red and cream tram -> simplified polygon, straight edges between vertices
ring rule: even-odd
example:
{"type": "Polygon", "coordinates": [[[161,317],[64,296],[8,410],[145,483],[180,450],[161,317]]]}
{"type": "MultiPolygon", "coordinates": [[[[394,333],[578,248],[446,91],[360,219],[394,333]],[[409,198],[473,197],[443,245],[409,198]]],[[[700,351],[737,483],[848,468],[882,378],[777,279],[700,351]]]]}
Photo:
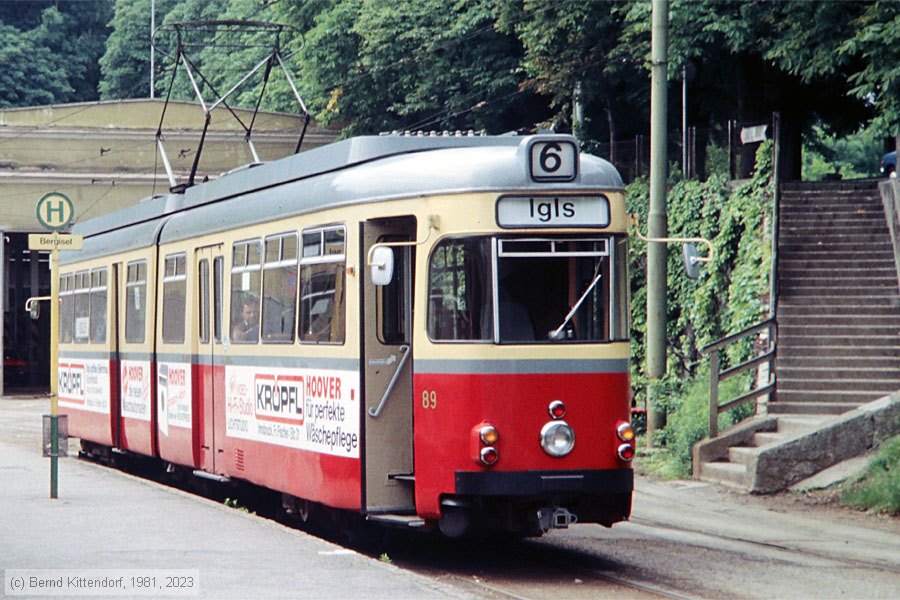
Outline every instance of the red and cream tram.
{"type": "Polygon", "coordinates": [[[203,477],[246,481],[282,492],[286,506],[303,508],[311,503],[362,513],[370,519],[440,527],[448,535],[496,528],[530,536],[577,521],[610,525],[630,516],[634,435],[629,420],[626,222],[622,180],[608,162],[582,153],[571,136],[388,136],[352,138],[274,162],[240,169],[177,194],[149,198],[135,206],[76,226],[85,239],[83,251],[65,253],[60,270],[59,405],[87,450],[142,454],[203,477]]]}

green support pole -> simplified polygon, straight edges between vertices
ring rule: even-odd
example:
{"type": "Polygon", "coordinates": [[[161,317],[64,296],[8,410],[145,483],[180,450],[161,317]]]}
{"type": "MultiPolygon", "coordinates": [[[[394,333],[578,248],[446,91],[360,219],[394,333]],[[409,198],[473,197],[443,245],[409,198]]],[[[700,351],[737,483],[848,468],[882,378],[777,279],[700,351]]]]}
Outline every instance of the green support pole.
{"type": "Polygon", "coordinates": [[[50,495],[51,499],[58,499],[58,457],[59,453],[58,438],[58,355],[59,333],[59,250],[53,249],[50,254],[51,298],[50,302],[51,326],[51,347],[50,351],[51,357],[50,373],[51,405],[50,417],[51,425],[51,441],[50,452],[51,468],[50,495]]]}
{"type": "MultiPolygon", "coordinates": [[[[651,140],[649,232],[648,237],[652,239],[667,238],[666,190],[667,178],[667,64],[668,0],[652,0],[651,61],[651,140]]],[[[658,408],[657,398],[652,395],[652,383],[663,376],[666,370],[666,307],[667,285],[667,259],[665,242],[649,242],[648,247],[647,281],[647,374],[649,383],[647,391],[647,418],[648,444],[652,445],[653,433],[665,426],[665,413],[658,408]]]]}

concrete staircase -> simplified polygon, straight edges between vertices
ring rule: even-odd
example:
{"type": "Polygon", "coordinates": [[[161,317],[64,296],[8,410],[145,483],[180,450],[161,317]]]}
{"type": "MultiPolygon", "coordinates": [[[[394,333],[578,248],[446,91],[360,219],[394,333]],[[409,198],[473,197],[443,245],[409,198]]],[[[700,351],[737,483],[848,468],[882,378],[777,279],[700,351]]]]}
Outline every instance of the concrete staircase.
{"type": "Polygon", "coordinates": [[[900,297],[891,241],[876,181],[785,184],[782,188],[778,250],[779,260],[778,277],[779,289],[776,313],[778,340],[776,365],[777,391],[768,413],[841,414],[862,404],[900,389],[900,297]]]}
{"type": "Polygon", "coordinates": [[[887,437],[900,432],[900,392],[900,354],[900,283],[881,198],[875,181],[856,182],[799,183],[783,185],[779,212],[777,325],[778,335],[775,366],[776,392],[767,405],[766,413],[698,444],[694,450],[695,477],[755,492],[775,492],[845,459],[859,455],[887,437]]]}

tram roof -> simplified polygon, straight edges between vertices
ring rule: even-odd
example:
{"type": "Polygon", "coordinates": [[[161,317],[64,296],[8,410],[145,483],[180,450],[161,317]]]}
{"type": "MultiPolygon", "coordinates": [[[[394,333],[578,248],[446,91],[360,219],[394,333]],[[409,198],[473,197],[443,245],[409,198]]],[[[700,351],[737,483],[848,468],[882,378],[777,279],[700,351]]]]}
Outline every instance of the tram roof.
{"type": "MultiPolygon", "coordinates": [[[[247,166],[225,174],[217,179],[188,188],[183,195],[171,194],[148,198],[136,205],[76,225],[72,232],[87,237],[124,229],[132,230],[132,235],[112,236],[128,243],[121,247],[106,238],[102,248],[88,254],[96,256],[151,245],[155,236],[147,237],[145,233],[157,227],[143,227],[140,234],[130,228],[136,224],[166,221],[160,241],[169,241],[225,230],[239,224],[252,224],[333,207],[425,195],[497,190],[541,190],[548,185],[533,182],[528,175],[524,153],[531,136],[426,136],[389,135],[352,138],[267,163],[247,166]]],[[[623,189],[623,182],[610,162],[581,153],[578,177],[572,183],[554,184],[554,189],[623,189]]],[[[554,135],[556,139],[576,140],[569,136],[554,135]]]]}

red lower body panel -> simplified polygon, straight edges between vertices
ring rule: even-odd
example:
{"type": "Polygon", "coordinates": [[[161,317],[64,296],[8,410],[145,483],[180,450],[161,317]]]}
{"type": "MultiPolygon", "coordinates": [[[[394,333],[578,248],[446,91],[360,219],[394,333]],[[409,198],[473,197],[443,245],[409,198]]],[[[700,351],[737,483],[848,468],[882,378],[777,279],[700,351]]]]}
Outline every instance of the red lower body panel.
{"type": "Polygon", "coordinates": [[[619,423],[629,420],[629,385],[627,373],[438,374],[416,374],[414,382],[414,406],[416,497],[417,513],[426,518],[439,518],[441,496],[457,494],[457,472],[482,472],[505,473],[533,471],[560,472],[612,471],[630,469],[630,465],[618,459],[616,429],[619,423]],[[559,458],[548,455],[540,445],[541,427],[553,420],[548,411],[549,405],[556,400],[563,401],[567,413],[562,419],[575,431],[575,447],[567,456],[559,458]],[[489,423],[497,429],[499,436],[494,446],[500,456],[495,466],[487,467],[478,462],[479,441],[473,442],[472,428],[483,423],[489,423]]]}

